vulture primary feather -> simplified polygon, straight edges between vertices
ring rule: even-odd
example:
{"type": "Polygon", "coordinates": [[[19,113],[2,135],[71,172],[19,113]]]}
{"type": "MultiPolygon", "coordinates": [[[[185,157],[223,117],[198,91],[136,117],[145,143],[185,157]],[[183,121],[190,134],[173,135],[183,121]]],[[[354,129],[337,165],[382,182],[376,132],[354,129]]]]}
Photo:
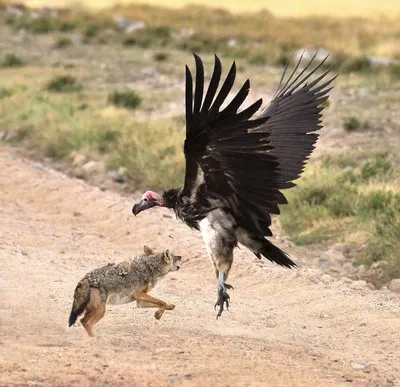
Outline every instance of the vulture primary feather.
{"type": "Polygon", "coordinates": [[[208,87],[205,92],[204,66],[199,56],[194,54],[196,73],[194,81],[190,69],[186,65],[186,135],[183,148],[186,161],[186,173],[183,187],[170,189],[162,194],[147,190],[139,202],[132,207],[134,215],[149,208],[159,206],[173,209],[177,216],[190,227],[200,231],[218,280],[218,318],[229,304],[228,289],[233,287],[226,282],[233,260],[233,250],[239,244],[244,245],[259,258],[263,257],[279,265],[290,268],[296,265],[287,254],[265,238],[271,235],[271,214],[279,214],[279,205],[288,202],[280,190],[294,187],[294,182],[301,174],[318,138],[317,132],[322,126],[321,121],[323,106],[332,87],[331,83],[336,77],[327,77],[331,69],[323,71],[317,77],[317,71],[321,69],[327,57],[312,68],[316,55],[298,72],[302,58],[298,62],[291,73],[286,77],[287,65],[284,70],[278,87],[270,104],[257,115],[262,105],[262,98],[240,111],[250,91],[250,80],[246,81],[229,103],[222,108],[234,85],[236,74],[236,66],[234,61],[221,86],[222,64],[216,55],[213,72],[208,87]]]}

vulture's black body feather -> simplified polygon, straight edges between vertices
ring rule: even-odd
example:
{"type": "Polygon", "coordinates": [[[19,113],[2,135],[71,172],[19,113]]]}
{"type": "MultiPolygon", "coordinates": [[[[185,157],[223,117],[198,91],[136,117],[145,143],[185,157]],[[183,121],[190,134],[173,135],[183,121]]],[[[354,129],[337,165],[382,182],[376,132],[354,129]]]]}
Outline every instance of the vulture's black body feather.
{"type": "MultiPolygon", "coordinates": [[[[250,92],[250,80],[246,81],[230,102],[225,104],[235,82],[236,66],[234,62],[221,86],[222,65],[216,55],[214,69],[209,85],[205,91],[204,68],[201,60],[195,53],[196,73],[193,89],[193,78],[190,70],[186,65],[186,138],[184,142],[184,150],[186,161],[186,171],[184,187],[165,192],[158,205],[173,208],[178,217],[191,227],[201,230],[208,251],[220,280],[220,297],[218,303],[221,307],[229,298],[223,285],[231,266],[233,258],[232,250],[239,242],[252,250],[257,257],[261,255],[280,265],[288,267],[296,266],[288,255],[265,238],[272,235],[270,230],[271,220],[270,214],[279,214],[279,205],[287,202],[281,190],[295,186],[293,182],[299,177],[318,137],[317,131],[322,127],[321,122],[322,103],[327,99],[331,84],[335,77],[327,79],[328,69],[313,80],[309,81],[323,65],[326,58],[310,70],[315,55],[299,73],[300,60],[290,75],[286,77],[287,65],[271,103],[260,114],[256,115],[262,105],[262,99],[239,111],[250,92]]],[[[141,211],[134,208],[135,213],[141,211]]]]}

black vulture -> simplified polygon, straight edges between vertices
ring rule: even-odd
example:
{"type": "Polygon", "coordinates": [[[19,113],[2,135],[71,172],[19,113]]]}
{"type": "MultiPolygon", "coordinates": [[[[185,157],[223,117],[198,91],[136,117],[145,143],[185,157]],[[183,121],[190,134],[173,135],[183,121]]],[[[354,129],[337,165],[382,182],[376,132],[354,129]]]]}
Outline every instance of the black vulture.
{"type": "Polygon", "coordinates": [[[327,69],[320,75],[310,79],[325,62],[327,57],[309,71],[317,52],[302,70],[298,71],[302,57],[286,79],[287,65],[284,70],[279,84],[270,104],[255,117],[251,119],[262,106],[262,98],[239,112],[250,90],[250,81],[247,80],[231,101],[221,109],[234,84],[237,66],[233,63],[224,82],[218,92],[222,69],[221,63],[216,54],[213,73],[205,96],[203,61],[194,53],[196,68],[195,89],[193,93],[192,74],[186,65],[186,137],[183,148],[186,160],[186,173],[183,187],[169,190],[161,195],[152,191],[145,192],[140,201],[133,206],[132,213],[137,216],[141,211],[158,206],[172,208],[177,216],[190,227],[200,231],[218,279],[218,318],[229,304],[227,289],[233,288],[226,282],[233,260],[233,250],[240,244],[245,246],[259,258],[263,256],[276,264],[290,268],[296,266],[289,256],[266,238],[271,236],[271,214],[280,214],[278,205],[287,203],[286,197],[279,191],[296,185],[292,182],[301,175],[318,137],[316,131],[321,128],[322,111],[333,81],[336,77],[325,79],[331,68],[327,69]]]}

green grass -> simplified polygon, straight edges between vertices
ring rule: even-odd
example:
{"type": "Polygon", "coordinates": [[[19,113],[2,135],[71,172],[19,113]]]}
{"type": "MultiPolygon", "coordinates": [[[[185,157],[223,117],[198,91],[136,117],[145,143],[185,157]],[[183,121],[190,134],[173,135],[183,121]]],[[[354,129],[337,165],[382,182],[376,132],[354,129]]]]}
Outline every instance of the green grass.
{"type": "Polygon", "coordinates": [[[4,92],[6,98],[0,99],[0,110],[3,114],[0,120],[0,126],[13,128],[17,135],[13,141],[22,142],[25,147],[49,157],[68,160],[72,150],[78,150],[103,157],[110,168],[126,167],[129,172],[127,180],[131,186],[137,188],[167,189],[170,185],[179,186],[183,183],[184,157],[182,150],[183,133],[181,127],[177,126],[175,119],[163,119],[152,121],[139,121],[132,116],[121,113],[106,117],[101,113],[107,108],[105,94],[79,93],[54,93],[29,87],[19,87],[14,92],[15,98],[7,98],[8,94],[4,92]]]}
{"type": "Polygon", "coordinates": [[[340,242],[347,243],[358,251],[356,255],[356,262],[370,267],[374,263],[380,261],[384,262],[383,268],[372,280],[379,285],[390,279],[398,277],[400,270],[400,261],[398,257],[398,252],[400,248],[400,222],[400,193],[398,188],[390,186],[392,181],[400,178],[394,167],[386,154],[379,154],[366,161],[357,162],[357,157],[353,155],[353,167],[348,166],[343,169],[343,160],[349,159],[348,155],[326,157],[322,163],[311,164],[296,187],[286,193],[289,201],[288,205],[282,207],[281,223],[288,235],[299,245],[340,242]]]}

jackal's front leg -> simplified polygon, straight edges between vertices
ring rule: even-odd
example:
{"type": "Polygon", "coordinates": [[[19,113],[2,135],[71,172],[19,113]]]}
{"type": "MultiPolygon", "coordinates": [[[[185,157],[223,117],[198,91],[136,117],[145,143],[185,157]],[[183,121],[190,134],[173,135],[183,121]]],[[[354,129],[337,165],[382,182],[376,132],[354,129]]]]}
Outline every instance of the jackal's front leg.
{"type": "Polygon", "coordinates": [[[160,308],[155,312],[155,318],[159,320],[162,316],[165,310],[173,310],[176,306],[172,304],[168,304],[163,301],[153,297],[144,292],[138,292],[134,294],[134,296],[137,301],[137,306],[143,308],[149,308],[156,307],[160,308]]]}

